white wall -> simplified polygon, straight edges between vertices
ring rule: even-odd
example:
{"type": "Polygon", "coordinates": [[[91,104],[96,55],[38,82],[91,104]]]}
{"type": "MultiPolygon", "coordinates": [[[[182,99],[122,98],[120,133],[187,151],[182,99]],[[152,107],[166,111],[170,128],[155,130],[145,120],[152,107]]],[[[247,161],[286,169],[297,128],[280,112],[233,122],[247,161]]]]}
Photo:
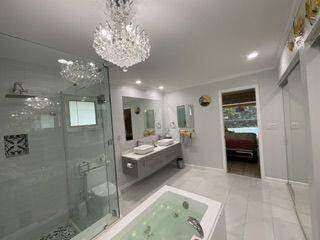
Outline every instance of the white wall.
{"type": "MultiPolygon", "coordinates": [[[[140,98],[158,100],[162,101],[163,97],[162,93],[156,90],[146,90],[138,88],[128,85],[118,85],[112,84],[111,87],[112,109],[113,121],[113,125],[115,141],[115,156],[117,164],[118,180],[119,187],[129,183],[137,180],[137,179],[124,174],[123,175],[122,168],[121,153],[135,146],[137,140],[129,141],[125,141],[125,131],[123,113],[122,98],[123,96],[140,98]]],[[[150,143],[157,136],[149,136],[151,137],[142,138],[141,140],[146,143],[150,143]]]]}
{"type": "MultiPolygon", "coordinates": [[[[186,104],[194,104],[195,126],[195,130],[196,134],[191,147],[184,147],[184,157],[187,163],[208,167],[223,169],[223,156],[220,119],[219,106],[219,90],[241,87],[248,85],[259,85],[263,138],[263,146],[265,175],[268,177],[287,179],[285,147],[284,124],[283,107],[282,94],[281,89],[277,86],[278,76],[276,71],[267,71],[261,73],[214,83],[184,89],[170,93],[165,94],[164,99],[165,124],[174,121],[177,126],[176,106],[186,104]],[[208,107],[201,107],[198,102],[200,95],[208,95],[212,97],[213,101],[208,107]]],[[[178,129],[169,129],[172,135],[178,138],[178,129]]]]}
{"type": "Polygon", "coordinates": [[[309,177],[310,184],[311,202],[311,211],[312,223],[313,239],[320,239],[320,204],[319,206],[320,198],[320,150],[319,146],[320,140],[320,130],[319,126],[320,120],[320,110],[319,105],[320,99],[319,95],[320,91],[320,83],[319,79],[320,73],[320,52],[319,48],[309,48],[307,47],[301,50],[301,65],[302,77],[306,79],[308,87],[309,100],[310,120],[311,136],[312,158],[308,173],[309,177]]]}
{"type": "Polygon", "coordinates": [[[288,174],[289,181],[308,183],[308,177],[306,165],[309,164],[310,160],[309,153],[310,155],[309,130],[309,109],[307,83],[301,77],[300,65],[297,65],[288,77],[288,84],[285,86],[283,91],[284,95],[284,103],[286,127],[287,142],[288,174]]]}

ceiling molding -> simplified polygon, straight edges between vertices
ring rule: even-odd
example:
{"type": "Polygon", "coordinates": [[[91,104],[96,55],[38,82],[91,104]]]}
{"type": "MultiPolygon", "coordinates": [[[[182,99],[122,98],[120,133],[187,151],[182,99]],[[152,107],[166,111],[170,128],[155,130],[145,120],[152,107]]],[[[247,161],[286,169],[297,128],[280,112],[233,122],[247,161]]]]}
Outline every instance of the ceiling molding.
{"type": "Polygon", "coordinates": [[[218,78],[205,82],[199,84],[195,84],[187,86],[180,88],[176,88],[165,91],[165,93],[169,93],[179,91],[185,89],[191,88],[199,86],[206,85],[214,83],[218,83],[223,81],[232,80],[243,77],[254,75],[261,73],[270,71],[276,69],[273,67],[269,68],[261,69],[260,70],[254,71],[250,71],[243,73],[231,75],[225,76],[227,77],[218,78]]]}
{"type": "Polygon", "coordinates": [[[278,64],[280,60],[282,52],[286,45],[288,40],[288,38],[292,28],[292,24],[297,13],[299,9],[299,8],[304,1],[305,0],[293,0],[293,2],[294,2],[290,11],[289,17],[287,23],[285,30],[283,33],[283,35],[280,40],[276,54],[276,63],[275,68],[278,68],[278,64]]]}

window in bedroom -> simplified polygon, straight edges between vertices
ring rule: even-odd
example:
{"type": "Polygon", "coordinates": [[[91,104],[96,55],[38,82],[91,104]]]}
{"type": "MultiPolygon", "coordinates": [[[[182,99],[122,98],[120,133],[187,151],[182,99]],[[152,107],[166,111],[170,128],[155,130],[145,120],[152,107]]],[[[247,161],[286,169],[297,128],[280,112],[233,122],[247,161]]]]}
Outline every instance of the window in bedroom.
{"type": "Polygon", "coordinates": [[[253,102],[242,103],[230,104],[226,104],[223,109],[224,121],[226,128],[230,131],[239,133],[244,132],[250,133],[254,133],[258,135],[257,116],[256,104],[255,101],[253,102]]]}

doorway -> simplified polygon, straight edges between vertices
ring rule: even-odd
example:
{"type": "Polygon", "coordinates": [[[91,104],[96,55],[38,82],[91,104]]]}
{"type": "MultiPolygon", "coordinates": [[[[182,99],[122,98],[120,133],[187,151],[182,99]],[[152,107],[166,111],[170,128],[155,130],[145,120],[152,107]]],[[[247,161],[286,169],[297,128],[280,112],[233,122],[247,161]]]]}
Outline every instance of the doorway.
{"type": "Polygon", "coordinates": [[[243,175],[251,177],[261,178],[259,142],[259,118],[258,113],[256,87],[251,88],[226,91],[221,92],[221,115],[223,128],[224,144],[225,168],[228,173],[243,175]]]}

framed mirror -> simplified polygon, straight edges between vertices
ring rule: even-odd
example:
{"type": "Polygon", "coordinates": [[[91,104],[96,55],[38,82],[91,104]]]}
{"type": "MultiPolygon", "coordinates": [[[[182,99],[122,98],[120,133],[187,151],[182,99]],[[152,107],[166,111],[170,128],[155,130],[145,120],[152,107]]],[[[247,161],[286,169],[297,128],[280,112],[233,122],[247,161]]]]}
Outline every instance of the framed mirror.
{"type": "Polygon", "coordinates": [[[141,98],[127,97],[122,97],[124,122],[126,142],[127,141],[133,140],[157,134],[162,134],[162,105],[160,100],[154,100],[141,98]]]}
{"type": "Polygon", "coordinates": [[[194,128],[194,112],[193,105],[191,104],[186,104],[188,105],[183,105],[177,106],[177,117],[178,127],[181,128],[190,128],[190,129],[194,128]]]}
{"type": "Polygon", "coordinates": [[[154,109],[147,109],[145,112],[145,128],[148,129],[155,129],[155,122],[154,109]]]}

